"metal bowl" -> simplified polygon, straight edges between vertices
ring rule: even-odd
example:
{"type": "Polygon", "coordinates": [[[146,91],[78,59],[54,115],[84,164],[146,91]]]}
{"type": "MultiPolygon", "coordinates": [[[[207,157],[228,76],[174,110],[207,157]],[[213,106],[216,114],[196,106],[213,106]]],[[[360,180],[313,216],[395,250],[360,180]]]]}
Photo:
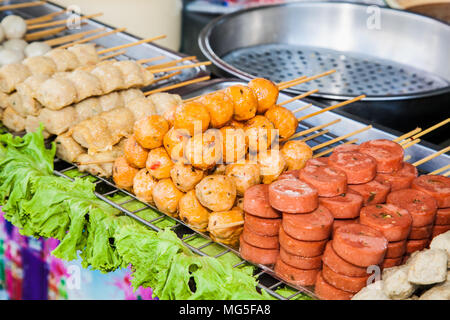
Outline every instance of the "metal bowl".
{"type": "Polygon", "coordinates": [[[450,67],[448,58],[450,50],[450,25],[418,14],[387,8],[357,4],[333,2],[301,2],[267,6],[240,11],[217,18],[204,28],[199,38],[199,45],[204,55],[213,62],[222,74],[232,75],[242,79],[249,80],[255,77],[266,77],[277,82],[288,80],[303,75],[311,75],[320,73],[330,69],[337,69],[335,74],[286,90],[296,94],[318,88],[319,92],[314,96],[336,100],[347,99],[363,93],[367,95],[365,101],[372,100],[379,101],[421,98],[450,93],[450,67]]]}

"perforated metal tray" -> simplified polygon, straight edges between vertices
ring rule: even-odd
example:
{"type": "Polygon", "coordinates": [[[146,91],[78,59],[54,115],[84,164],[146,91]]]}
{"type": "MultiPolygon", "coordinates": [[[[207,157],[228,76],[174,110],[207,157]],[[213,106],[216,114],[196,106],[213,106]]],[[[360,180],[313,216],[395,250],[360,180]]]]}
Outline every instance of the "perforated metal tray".
{"type": "MultiPolygon", "coordinates": [[[[125,53],[114,58],[119,60],[130,59],[136,60],[155,57],[164,56],[164,58],[150,64],[156,64],[165,63],[185,57],[185,55],[157,45],[153,43],[145,43],[133,47],[127,48],[125,53]]],[[[50,2],[40,6],[12,10],[10,11],[0,12],[0,21],[5,15],[14,14],[21,16],[25,19],[33,18],[60,11],[64,8],[50,2]]],[[[211,74],[206,67],[201,66],[193,68],[181,70],[181,73],[173,77],[156,83],[145,89],[157,88],[211,74]]],[[[97,43],[100,47],[109,48],[141,40],[141,39],[125,32],[121,32],[91,41],[97,43]]],[[[102,33],[122,27],[118,26],[112,27],[92,19],[81,20],[82,24],[81,29],[66,30],[54,36],[45,39],[45,40],[85,31],[97,29],[102,27],[107,28],[102,33]]],[[[181,62],[179,65],[188,65],[199,61],[195,60],[181,62]]],[[[67,19],[70,16],[63,14],[53,20],[67,19]]],[[[166,75],[168,73],[159,73],[158,77],[166,75]]],[[[15,1],[13,3],[21,3],[29,1],[15,1]]]]}
{"type": "Polygon", "coordinates": [[[199,45],[204,55],[212,61],[221,74],[231,75],[247,80],[256,77],[266,77],[276,82],[280,82],[304,75],[313,75],[335,68],[337,73],[285,90],[296,94],[318,88],[319,92],[313,96],[338,100],[356,96],[363,93],[367,95],[366,101],[381,100],[409,99],[436,95],[450,92],[450,68],[448,62],[448,53],[450,49],[450,26],[442,22],[420,15],[403,11],[357,4],[333,2],[301,2],[268,6],[244,10],[217,18],[205,27],[199,38],[199,45]]]}
{"type": "MultiPolygon", "coordinates": [[[[96,195],[124,213],[156,231],[160,230],[159,222],[169,220],[175,222],[171,228],[178,235],[185,245],[199,255],[209,255],[218,258],[227,254],[234,254],[239,256],[239,252],[234,248],[213,242],[207,234],[195,231],[179,219],[175,219],[159,212],[156,208],[141,202],[132,194],[125,190],[117,188],[111,180],[98,177],[93,177],[96,188],[96,195]],[[139,214],[149,208],[159,213],[157,217],[148,220],[143,219],[139,214]],[[130,198],[120,204],[108,198],[117,193],[126,195],[130,198]],[[197,246],[190,245],[188,241],[199,237],[206,239],[204,244],[197,246]],[[133,203],[140,203],[141,207],[136,210],[126,208],[133,203]],[[214,254],[208,254],[207,250],[215,246],[214,254]]],[[[368,125],[349,116],[344,116],[331,112],[326,112],[301,123],[296,131],[302,131],[309,128],[330,122],[337,119],[342,119],[339,123],[327,128],[330,132],[318,137],[312,138],[318,131],[312,132],[300,138],[311,138],[307,143],[312,147],[334,138],[362,128],[368,125]]],[[[259,283],[257,288],[265,290],[276,299],[285,300],[295,299],[301,292],[313,298],[317,298],[312,287],[294,286],[286,283],[275,274],[272,266],[256,265],[255,274],[259,283]],[[285,297],[276,292],[277,288],[288,287],[295,291],[291,296],[285,297]]],[[[239,80],[230,80],[218,79],[196,87],[193,91],[184,94],[183,99],[222,89],[234,84],[246,84],[239,80]]],[[[372,128],[355,136],[361,142],[372,139],[382,138],[393,139],[398,136],[393,132],[388,132],[378,128],[372,128]]],[[[435,152],[431,146],[416,145],[408,148],[406,154],[411,156],[411,162],[418,160],[435,152]]],[[[422,173],[429,172],[450,163],[450,156],[445,154],[418,167],[422,173]]],[[[56,158],[55,165],[55,175],[70,178],[66,173],[77,168],[73,165],[56,158]]],[[[296,101],[285,106],[292,111],[306,105],[310,101],[296,101]]],[[[314,105],[306,110],[296,114],[300,116],[320,110],[319,106],[314,105]]],[[[288,95],[281,92],[279,102],[289,99],[288,95]]],[[[239,267],[250,262],[243,260],[233,267],[239,267]]],[[[333,147],[347,140],[343,140],[328,147],[333,147]]],[[[81,177],[91,176],[88,174],[80,174],[81,177]]]]}

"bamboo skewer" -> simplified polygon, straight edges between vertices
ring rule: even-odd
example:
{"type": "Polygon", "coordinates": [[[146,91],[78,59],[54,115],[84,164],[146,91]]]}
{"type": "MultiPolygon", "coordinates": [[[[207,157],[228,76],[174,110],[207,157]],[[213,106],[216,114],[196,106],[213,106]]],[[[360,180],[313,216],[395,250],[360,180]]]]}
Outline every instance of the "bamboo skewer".
{"type": "Polygon", "coordinates": [[[186,81],[180,83],[165,87],[152,90],[148,91],[144,93],[146,97],[147,96],[150,95],[154,93],[167,91],[178,88],[188,85],[200,82],[205,81],[210,79],[210,76],[206,76],[204,77],[198,78],[186,81]]]}
{"type": "Polygon", "coordinates": [[[97,160],[82,162],[78,162],[75,164],[80,165],[88,165],[99,164],[110,163],[115,162],[115,159],[106,159],[104,160],[97,160]]]}
{"type": "Polygon", "coordinates": [[[26,34],[24,39],[29,42],[30,41],[32,41],[40,39],[57,34],[67,29],[67,26],[61,26],[63,27],[58,27],[47,29],[45,30],[26,34]]]}
{"type": "Polygon", "coordinates": [[[53,18],[66,12],[66,10],[65,9],[60,11],[51,13],[49,14],[34,18],[26,19],[25,21],[27,25],[33,25],[31,24],[41,23],[52,20],[53,18]]]}
{"type": "Polygon", "coordinates": [[[111,54],[100,57],[100,61],[102,61],[107,60],[112,58],[126,53],[126,50],[122,50],[115,52],[111,54]]]}
{"type": "Polygon", "coordinates": [[[411,159],[412,158],[411,155],[408,155],[404,157],[403,161],[405,161],[405,162],[411,159]]]}
{"type": "Polygon", "coordinates": [[[411,131],[400,136],[393,140],[393,142],[400,142],[408,138],[421,131],[422,129],[418,127],[417,128],[411,131]]]}
{"type": "Polygon", "coordinates": [[[63,49],[66,48],[79,44],[85,43],[91,41],[104,37],[117,33],[122,32],[126,30],[126,28],[119,28],[114,30],[113,30],[97,35],[96,35],[83,39],[67,44],[58,47],[63,49]]]}
{"type": "Polygon", "coordinates": [[[43,5],[46,4],[46,1],[37,1],[35,2],[30,2],[17,4],[0,6],[0,11],[4,11],[16,9],[25,8],[43,5]]]}
{"type": "Polygon", "coordinates": [[[443,174],[443,176],[448,177],[450,175],[450,171],[447,171],[447,172],[443,174]]]}
{"type": "Polygon", "coordinates": [[[171,71],[175,71],[184,69],[195,68],[195,67],[211,65],[212,63],[209,61],[204,61],[206,62],[202,62],[193,64],[179,66],[171,67],[156,69],[146,68],[149,70],[153,73],[158,73],[171,71]]]}
{"type": "Polygon", "coordinates": [[[321,131],[317,133],[307,137],[301,140],[304,142],[307,142],[308,141],[316,138],[325,134],[329,133],[329,130],[327,129],[322,131],[321,131]]]}
{"type": "MultiPolygon", "coordinates": [[[[313,158],[316,158],[321,157],[332,152],[337,146],[332,148],[331,148],[314,155],[313,158]]],[[[353,139],[353,140],[345,142],[339,145],[352,144],[357,143],[358,139],[353,139]]]]}
{"type": "Polygon", "coordinates": [[[309,129],[304,130],[297,133],[296,133],[287,139],[290,140],[291,140],[304,135],[320,130],[324,128],[332,125],[337,123],[341,121],[341,119],[337,119],[328,123],[313,127],[309,129]]]}
{"type": "Polygon", "coordinates": [[[449,164],[445,166],[435,170],[429,173],[431,175],[436,175],[447,170],[448,169],[450,169],[450,164],[449,164]]]}
{"type": "Polygon", "coordinates": [[[419,133],[413,136],[412,135],[412,139],[416,139],[438,128],[445,125],[446,124],[450,122],[450,118],[448,118],[446,119],[419,133]]]}
{"type": "Polygon", "coordinates": [[[417,140],[412,140],[412,141],[404,145],[402,145],[403,149],[406,149],[422,141],[419,139],[415,139],[417,140]]]}
{"type": "Polygon", "coordinates": [[[145,64],[151,62],[167,58],[164,56],[158,56],[156,57],[148,58],[137,60],[137,63],[141,64],[145,64]]]}
{"type": "MultiPolygon", "coordinates": [[[[55,26],[62,25],[67,23],[72,18],[68,18],[68,19],[59,20],[51,22],[46,23],[36,24],[29,26],[28,25],[28,30],[40,29],[55,26]]],[[[104,13],[96,13],[90,15],[80,16],[80,20],[82,20],[94,18],[102,15],[104,13]]]]}
{"type": "Polygon", "coordinates": [[[413,166],[418,166],[437,157],[442,154],[446,153],[446,152],[450,151],[450,146],[447,147],[439,151],[424,158],[413,163],[413,166]]]}
{"type": "Polygon", "coordinates": [[[221,225],[214,226],[214,227],[209,229],[210,231],[213,230],[229,228],[239,226],[244,224],[244,221],[239,221],[235,222],[221,225]]]}
{"type": "Polygon", "coordinates": [[[318,145],[312,147],[311,149],[314,151],[322,148],[329,145],[340,141],[346,139],[351,136],[355,135],[368,130],[372,128],[372,125],[369,125],[365,127],[357,130],[353,132],[346,134],[342,136],[328,141],[318,145]]]}
{"type": "Polygon", "coordinates": [[[286,85],[300,80],[305,79],[308,77],[306,76],[302,76],[300,77],[286,81],[278,83],[277,85],[278,87],[286,85]]]}
{"type": "Polygon", "coordinates": [[[314,89],[314,90],[309,91],[300,95],[294,97],[290,99],[284,101],[278,104],[278,105],[283,106],[292,102],[299,100],[315,93],[319,91],[318,89],[314,89]]]}
{"type": "Polygon", "coordinates": [[[57,38],[44,41],[46,43],[51,46],[54,46],[62,44],[69,42],[72,42],[78,39],[82,38],[87,35],[105,30],[105,28],[98,28],[96,29],[90,30],[78,33],[71,34],[57,38]]]}
{"type": "Polygon", "coordinates": [[[301,79],[296,81],[292,81],[292,82],[286,84],[280,85],[278,87],[280,91],[297,85],[314,80],[331,74],[337,71],[333,69],[317,75],[301,79]]]}
{"type": "Polygon", "coordinates": [[[170,78],[171,78],[182,73],[181,71],[176,71],[178,72],[174,72],[159,78],[154,81],[154,83],[169,79],[170,78]]]}
{"type": "Polygon", "coordinates": [[[360,95],[360,96],[354,98],[337,104],[333,106],[328,107],[312,113],[304,116],[297,119],[299,122],[315,116],[322,113],[332,110],[336,109],[362,99],[367,96],[363,95],[360,95]]]}
{"type": "Polygon", "coordinates": [[[124,49],[135,46],[140,44],[147,43],[166,38],[166,35],[161,35],[156,37],[144,39],[134,42],[125,44],[110,48],[104,49],[98,52],[99,55],[115,51],[122,49],[124,49]]]}
{"type": "Polygon", "coordinates": [[[307,109],[311,107],[312,105],[311,103],[309,104],[294,110],[291,112],[294,114],[307,109]]]}
{"type": "Polygon", "coordinates": [[[179,63],[196,59],[196,56],[188,56],[190,57],[186,57],[168,62],[160,64],[154,65],[147,67],[147,70],[157,69],[159,68],[175,66],[179,63]]]}

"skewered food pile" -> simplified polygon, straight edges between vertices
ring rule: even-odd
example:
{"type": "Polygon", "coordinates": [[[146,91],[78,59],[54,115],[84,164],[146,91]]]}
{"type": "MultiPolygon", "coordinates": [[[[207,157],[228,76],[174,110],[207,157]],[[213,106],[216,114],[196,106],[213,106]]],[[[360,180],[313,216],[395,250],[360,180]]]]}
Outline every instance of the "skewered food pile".
{"type": "Polygon", "coordinates": [[[254,79],[248,86],[238,85],[175,105],[169,105],[157,114],[144,117],[135,123],[133,135],[125,142],[124,155],[115,161],[113,171],[113,178],[117,186],[134,191],[138,198],[153,204],[162,212],[181,219],[197,231],[208,231],[212,238],[223,243],[236,246],[240,237],[244,217],[242,207],[242,198],[247,189],[262,182],[269,183],[275,180],[287,169],[300,169],[313,153],[305,143],[300,141],[289,141],[279,151],[277,147],[280,138],[276,129],[281,130],[283,141],[287,140],[296,130],[298,123],[292,112],[276,105],[279,90],[276,85],[265,79],[254,79]]]}
{"type": "Polygon", "coordinates": [[[385,269],[401,265],[415,252],[428,247],[431,239],[449,230],[448,209],[450,205],[450,178],[436,175],[418,175],[417,168],[404,161],[404,150],[397,142],[381,139],[364,142],[360,145],[344,145],[337,147],[329,157],[321,157],[308,160],[304,169],[288,171],[269,185],[255,185],[247,190],[244,197],[245,222],[240,247],[242,257],[255,263],[266,264],[275,264],[275,272],[287,282],[302,286],[315,286],[315,292],[321,299],[349,299],[366,285],[371,271],[366,268],[375,266],[385,269]]]}

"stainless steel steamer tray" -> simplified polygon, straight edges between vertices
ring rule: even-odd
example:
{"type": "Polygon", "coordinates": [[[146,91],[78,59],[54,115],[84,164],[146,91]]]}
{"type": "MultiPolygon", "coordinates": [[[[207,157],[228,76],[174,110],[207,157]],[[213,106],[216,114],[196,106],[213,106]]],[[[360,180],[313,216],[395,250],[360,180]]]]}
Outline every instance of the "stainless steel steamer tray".
{"type": "MultiPolygon", "coordinates": [[[[110,179],[95,177],[96,195],[124,213],[156,231],[161,230],[156,224],[163,219],[171,219],[176,221],[175,226],[171,228],[176,232],[185,245],[199,255],[209,255],[203,250],[210,246],[220,246],[222,251],[213,257],[219,257],[225,254],[233,253],[239,255],[238,251],[228,246],[213,242],[207,234],[194,231],[182,221],[168,216],[160,212],[160,216],[149,221],[145,220],[137,215],[141,211],[147,208],[157,209],[147,204],[143,208],[133,211],[126,209],[127,204],[131,201],[139,201],[135,196],[123,189],[118,189],[110,179]],[[107,197],[119,192],[128,195],[132,199],[121,203],[112,202],[107,197]],[[195,237],[202,237],[208,239],[206,243],[198,247],[189,246],[189,240],[195,237]]],[[[316,145],[366,126],[366,124],[332,112],[327,112],[316,116],[299,125],[298,131],[329,122],[336,119],[341,118],[340,122],[327,128],[331,133],[313,139],[307,142],[311,146],[316,145]]],[[[274,297],[280,299],[287,299],[274,291],[278,288],[288,286],[297,290],[288,299],[294,299],[301,291],[316,299],[312,288],[288,285],[276,276],[272,268],[264,265],[256,265],[255,275],[259,282],[258,287],[265,290],[274,297]]],[[[217,79],[202,88],[198,88],[182,97],[187,98],[200,95],[225,88],[234,84],[246,84],[242,81],[230,81],[217,79]]],[[[361,142],[366,140],[379,138],[394,139],[397,135],[374,128],[355,136],[361,142]]],[[[412,156],[411,162],[436,152],[431,148],[417,144],[407,149],[406,153],[412,156]]],[[[422,172],[429,172],[450,163],[450,156],[443,155],[419,167],[422,172]]],[[[55,174],[67,178],[66,172],[75,168],[72,164],[56,159],[55,164],[55,174]]],[[[285,106],[291,110],[307,105],[305,101],[296,101],[285,106]]],[[[307,114],[319,110],[318,106],[311,106],[308,110],[296,115],[307,114]]],[[[281,92],[279,101],[287,100],[291,97],[281,92]]],[[[243,260],[233,267],[238,267],[248,262],[243,260]]],[[[85,174],[80,177],[90,176],[85,174]]],[[[311,135],[318,132],[312,132],[311,135]]]]}
{"type": "MultiPolygon", "coordinates": [[[[163,56],[166,58],[150,63],[157,64],[168,62],[187,56],[152,43],[145,43],[133,47],[127,48],[125,53],[114,58],[118,60],[131,59],[135,60],[163,56]]],[[[60,11],[65,8],[51,3],[48,3],[43,5],[39,6],[14,10],[0,13],[0,19],[6,15],[13,14],[19,15],[26,19],[37,17],[51,13],[60,11]]],[[[161,87],[192,79],[199,77],[208,75],[209,71],[203,66],[181,70],[181,73],[171,78],[156,83],[144,89],[161,87]]],[[[141,39],[125,32],[121,32],[91,41],[96,43],[101,47],[109,48],[141,40],[141,39]]],[[[67,30],[56,35],[45,39],[45,40],[90,30],[97,29],[103,27],[107,28],[102,33],[122,27],[120,26],[112,27],[91,19],[87,19],[80,21],[85,24],[81,26],[81,29],[67,30]]],[[[53,21],[68,18],[66,13],[56,17],[53,21]]],[[[189,65],[198,61],[184,61],[178,65],[189,65]]],[[[28,2],[30,1],[14,1],[12,4],[28,2]]],[[[168,73],[159,73],[157,77],[166,75],[168,73]]],[[[89,37],[100,33],[96,33],[85,37],[89,37]]]]}
{"type": "Polygon", "coordinates": [[[268,78],[276,82],[284,81],[303,75],[313,75],[332,69],[338,70],[335,74],[286,90],[296,94],[318,88],[319,92],[313,96],[338,100],[356,96],[362,93],[367,95],[366,100],[384,100],[407,99],[437,95],[450,92],[450,67],[448,57],[450,50],[450,26],[444,23],[421,15],[403,11],[359,4],[332,2],[302,2],[268,6],[240,11],[217,18],[205,27],[199,38],[199,44],[203,53],[221,71],[249,81],[255,76],[268,78]]]}

